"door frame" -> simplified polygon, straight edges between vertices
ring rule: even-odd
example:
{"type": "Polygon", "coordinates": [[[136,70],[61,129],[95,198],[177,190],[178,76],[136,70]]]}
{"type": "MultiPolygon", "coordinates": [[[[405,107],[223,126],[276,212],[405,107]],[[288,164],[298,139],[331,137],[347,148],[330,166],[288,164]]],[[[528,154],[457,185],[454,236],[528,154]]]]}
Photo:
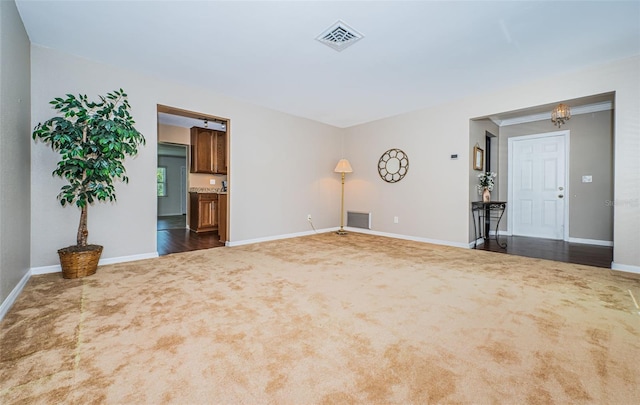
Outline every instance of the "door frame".
{"type": "MultiPolygon", "coordinates": [[[[550,132],[519,136],[508,137],[507,168],[507,172],[508,201],[513,201],[513,156],[514,142],[536,139],[540,139],[559,136],[562,136],[565,144],[565,160],[564,199],[564,218],[563,241],[569,241],[569,206],[570,192],[569,188],[570,172],[570,129],[550,132]]],[[[514,214],[513,209],[507,209],[507,232],[509,236],[513,236],[513,228],[514,214]]]]}
{"type": "Polygon", "coordinates": [[[185,160],[185,166],[181,166],[180,171],[180,193],[182,194],[181,203],[181,214],[186,216],[187,210],[187,201],[189,196],[188,193],[188,173],[186,167],[188,161],[188,157],[189,151],[187,147],[187,156],[185,160]]]}

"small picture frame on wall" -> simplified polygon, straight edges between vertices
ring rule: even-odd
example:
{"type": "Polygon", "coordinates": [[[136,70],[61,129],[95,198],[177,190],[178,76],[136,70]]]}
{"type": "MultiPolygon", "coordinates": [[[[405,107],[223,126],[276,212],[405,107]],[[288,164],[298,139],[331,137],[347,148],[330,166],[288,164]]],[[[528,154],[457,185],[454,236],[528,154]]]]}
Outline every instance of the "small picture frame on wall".
{"type": "Polygon", "coordinates": [[[473,169],[475,170],[479,170],[479,171],[483,170],[484,164],[484,150],[477,146],[474,147],[473,164],[473,169]]]}

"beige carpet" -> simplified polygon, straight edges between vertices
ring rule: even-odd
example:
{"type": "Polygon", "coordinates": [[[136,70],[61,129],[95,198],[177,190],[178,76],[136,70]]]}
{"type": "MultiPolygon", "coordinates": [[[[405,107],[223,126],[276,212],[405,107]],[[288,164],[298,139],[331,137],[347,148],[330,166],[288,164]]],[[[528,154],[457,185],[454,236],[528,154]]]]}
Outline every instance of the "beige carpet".
{"type": "Polygon", "coordinates": [[[412,404],[445,403],[480,404],[567,403],[640,404],[640,315],[630,294],[640,297],[640,281],[596,268],[356,234],[340,237],[330,233],[301,238],[171,255],[162,258],[100,267],[96,275],[80,280],[65,280],[56,274],[33,277],[0,326],[0,404],[74,403],[143,404],[412,404]]]}

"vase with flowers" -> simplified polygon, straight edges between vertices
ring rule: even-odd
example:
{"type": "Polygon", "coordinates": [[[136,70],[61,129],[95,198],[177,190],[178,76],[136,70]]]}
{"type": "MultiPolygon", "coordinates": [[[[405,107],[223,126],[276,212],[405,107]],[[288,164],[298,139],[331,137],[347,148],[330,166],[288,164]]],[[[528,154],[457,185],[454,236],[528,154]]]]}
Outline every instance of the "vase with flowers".
{"type": "Polygon", "coordinates": [[[482,202],[489,202],[491,199],[491,192],[494,187],[494,180],[496,176],[496,172],[484,172],[479,174],[478,173],[479,184],[476,186],[479,194],[482,195],[482,202]]]}

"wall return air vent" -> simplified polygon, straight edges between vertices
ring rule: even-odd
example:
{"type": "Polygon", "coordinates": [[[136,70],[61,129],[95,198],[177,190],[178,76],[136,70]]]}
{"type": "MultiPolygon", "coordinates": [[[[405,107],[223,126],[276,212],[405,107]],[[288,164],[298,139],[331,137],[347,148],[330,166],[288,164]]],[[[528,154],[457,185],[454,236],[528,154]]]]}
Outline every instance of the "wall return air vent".
{"type": "Polygon", "coordinates": [[[339,52],[352,45],[364,37],[361,33],[350,27],[342,21],[338,20],[338,21],[319,35],[316,40],[326,45],[339,52]]]}
{"type": "Polygon", "coordinates": [[[371,229],[371,213],[355,212],[347,211],[347,226],[352,227],[366,229],[371,229]]]}

